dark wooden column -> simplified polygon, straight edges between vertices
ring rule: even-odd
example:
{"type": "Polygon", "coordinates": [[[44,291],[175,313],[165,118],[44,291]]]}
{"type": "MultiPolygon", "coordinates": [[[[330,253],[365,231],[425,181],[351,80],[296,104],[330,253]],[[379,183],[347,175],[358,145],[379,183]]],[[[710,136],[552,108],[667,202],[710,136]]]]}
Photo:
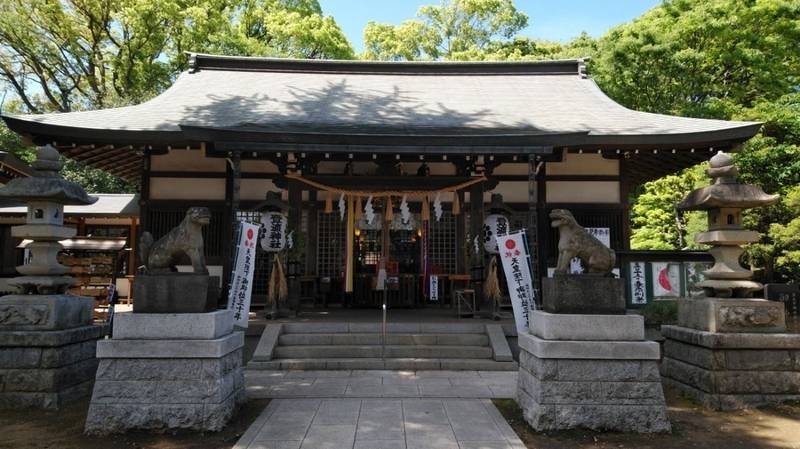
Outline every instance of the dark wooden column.
{"type": "Polygon", "coordinates": [[[313,273],[318,276],[317,263],[318,233],[318,213],[317,190],[309,190],[308,195],[308,211],[307,232],[304,236],[306,244],[306,255],[305,259],[306,263],[305,273],[313,273]]]}
{"type": "Polygon", "coordinates": [[[453,274],[462,274],[467,273],[468,268],[465,258],[464,244],[466,237],[466,216],[464,204],[465,195],[463,190],[454,193],[457,197],[462,210],[458,216],[455,216],[456,226],[456,240],[455,244],[456,252],[456,267],[457,273],[453,274]]]}
{"type": "MultiPolygon", "coordinates": [[[[289,180],[287,185],[288,193],[289,210],[288,219],[288,227],[290,231],[294,231],[294,235],[298,237],[301,233],[300,231],[302,208],[302,187],[298,181],[294,180],[289,180]]],[[[299,307],[299,282],[295,275],[289,279],[289,295],[288,299],[290,307],[294,312],[296,317],[299,307]]]]}
{"type": "MultiPolygon", "coordinates": [[[[483,200],[484,187],[483,183],[479,183],[470,187],[470,243],[471,245],[477,235],[479,241],[477,259],[484,266],[483,231],[483,223],[484,219],[483,200]]],[[[481,276],[480,282],[474,284],[476,299],[476,304],[483,304],[483,284],[481,276]]]]}
{"type": "Polygon", "coordinates": [[[620,201],[622,208],[622,249],[626,250],[630,250],[631,228],[631,223],[629,197],[631,186],[630,178],[628,175],[629,168],[625,161],[622,157],[619,161],[619,167],[620,179],[619,183],[620,193],[620,201]]]}
{"type": "MultiPolygon", "coordinates": [[[[139,246],[138,243],[141,233],[150,230],[150,176],[151,158],[150,151],[145,149],[142,158],[142,169],[139,202],[139,227],[131,237],[134,248],[134,252],[138,251],[139,246]]],[[[135,266],[138,267],[140,258],[138,253],[134,255],[135,266]]]]}
{"type": "Polygon", "coordinates": [[[237,151],[232,153],[226,164],[226,174],[225,193],[224,218],[223,230],[227,240],[222,242],[222,259],[223,263],[222,296],[219,300],[227,305],[227,300],[234,252],[235,242],[238,231],[238,227],[237,212],[239,208],[240,196],[241,160],[241,153],[237,151]]]}

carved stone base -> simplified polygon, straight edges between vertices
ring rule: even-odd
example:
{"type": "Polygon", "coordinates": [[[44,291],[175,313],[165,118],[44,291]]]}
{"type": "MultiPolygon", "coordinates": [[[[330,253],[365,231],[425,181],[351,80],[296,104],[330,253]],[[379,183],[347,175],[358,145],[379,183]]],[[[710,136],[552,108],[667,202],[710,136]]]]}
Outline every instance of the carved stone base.
{"type": "Polygon", "coordinates": [[[98,362],[95,358],[96,342],[108,331],[106,326],[89,325],[66,330],[38,331],[0,331],[0,409],[13,409],[34,408],[55,410],[66,404],[79,398],[90,395],[98,362]]]}
{"type": "Polygon", "coordinates": [[[679,301],[678,322],[680,326],[708,332],[737,332],[758,333],[781,332],[786,331],[784,304],[779,302],[769,301],[762,299],[703,298],[679,301]]]}
{"type": "Polygon", "coordinates": [[[201,313],[213,311],[217,308],[216,289],[210,287],[210,277],[206,274],[184,273],[168,273],[166,274],[158,274],[138,275],[134,280],[134,299],[133,312],[138,313],[201,313]]]}
{"type": "Polygon", "coordinates": [[[8,295],[0,298],[0,331],[32,331],[68,329],[92,324],[93,298],[64,295],[8,295]]]}
{"type": "Polygon", "coordinates": [[[664,383],[697,400],[709,408],[719,410],[739,409],[779,403],[789,400],[800,400],[800,334],[718,333],[706,332],[679,326],[662,326],[661,331],[665,338],[664,349],[661,371],[664,383]]]}

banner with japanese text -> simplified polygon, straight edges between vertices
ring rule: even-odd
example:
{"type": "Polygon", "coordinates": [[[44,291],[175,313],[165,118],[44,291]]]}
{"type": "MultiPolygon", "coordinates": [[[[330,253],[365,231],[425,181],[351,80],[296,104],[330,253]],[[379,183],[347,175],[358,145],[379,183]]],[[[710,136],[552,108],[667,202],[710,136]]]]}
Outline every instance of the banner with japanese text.
{"type": "Polygon", "coordinates": [[[521,230],[497,237],[498,248],[508,286],[509,295],[511,300],[518,334],[527,333],[529,326],[529,313],[535,309],[535,295],[531,275],[531,264],[525,231],[521,230]]]}
{"type": "Polygon", "coordinates": [[[242,221],[240,225],[239,239],[232,271],[227,308],[234,311],[234,325],[243,328],[247,327],[250,307],[253,279],[253,274],[255,270],[256,244],[260,226],[242,221]]]}

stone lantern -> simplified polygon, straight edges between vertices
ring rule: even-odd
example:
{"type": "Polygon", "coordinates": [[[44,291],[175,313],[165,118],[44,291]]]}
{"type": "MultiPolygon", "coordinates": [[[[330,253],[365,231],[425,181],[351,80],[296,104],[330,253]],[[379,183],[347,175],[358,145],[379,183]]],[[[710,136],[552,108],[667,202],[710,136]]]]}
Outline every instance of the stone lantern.
{"type": "Polygon", "coordinates": [[[761,207],[775,203],[779,196],[766,194],[759,186],[742,184],[737,181],[738,170],[729,154],[720,152],[710,159],[710,167],[705,172],[714,180],[714,184],[692,191],[677,207],[680,211],[705,210],[708,214],[708,231],[699,233],[695,237],[696,242],[712,246],[709,252],[714,258],[715,264],[703,273],[706,279],[696,285],[703,288],[707,300],[691,302],[698,307],[683,307],[686,322],[701,330],[718,331],[745,329],[749,331],[781,331],[786,329],[780,304],[761,300],[735,301],[748,298],[763,288],[761,284],[752,280],[753,273],[739,264],[739,258],[743,251],[742,245],[757,241],[759,237],[757,232],[744,229],[741,222],[742,210],[757,207],[761,207]],[[737,304],[742,304],[745,308],[731,308],[737,304]]]}
{"type": "Polygon", "coordinates": [[[750,297],[763,286],[752,280],[752,272],[740,266],[738,259],[742,252],[741,244],[757,241],[758,233],[742,229],[741,210],[773,204],[779,196],[766,194],[759,186],[741,184],[737,180],[738,171],[730,155],[720,152],[711,159],[706,173],[715,180],[713,184],[693,191],[678,205],[678,210],[704,210],[708,212],[708,231],[695,235],[696,242],[710,245],[715,264],[704,272],[705,280],[698,284],[704,290],[704,297],[678,300],[678,325],[663,325],[660,330],[665,339],[661,371],[665,384],[713,409],[736,409],[800,399],[800,365],[789,363],[800,350],[800,334],[786,333],[784,303],[750,297]]]}
{"type": "Polygon", "coordinates": [[[57,261],[57,257],[62,248],[60,240],[73,237],[76,233],[75,229],[63,225],[64,205],[90,205],[98,200],[90,196],[79,186],[62,178],[58,173],[63,165],[57,150],[48,145],[38,149],[36,161],[31,164],[38,171],[34,177],[14,179],[0,189],[0,199],[27,203],[26,224],[12,228],[13,237],[33,240],[28,246],[31,255],[24,265],[18,266],[17,270],[22,276],[9,280],[10,284],[18,287],[21,293],[0,297],[0,360],[4,361],[0,369],[14,371],[14,376],[6,377],[0,397],[0,408],[57,408],[64,402],[89,393],[97,364],[94,354],[95,341],[102,336],[104,327],[92,325],[94,298],[66,295],[66,290],[76,282],[72,277],[65,275],[67,269],[57,261]],[[34,358],[19,355],[40,353],[41,357],[34,358]],[[19,379],[31,379],[27,383],[19,379]]]}

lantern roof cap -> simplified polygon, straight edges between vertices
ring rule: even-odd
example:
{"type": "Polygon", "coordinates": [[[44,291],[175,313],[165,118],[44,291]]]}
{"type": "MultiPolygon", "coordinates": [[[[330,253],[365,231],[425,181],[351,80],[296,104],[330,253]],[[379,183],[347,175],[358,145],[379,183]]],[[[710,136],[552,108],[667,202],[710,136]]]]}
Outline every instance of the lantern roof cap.
{"type": "Polygon", "coordinates": [[[48,144],[37,149],[37,158],[31,165],[37,172],[31,177],[13,179],[0,189],[0,199],[23,202],[36,201],[50,201],[66,205],[89,205],[95,203],[98,199],[87,194],[83,188],[76,183],[66,180],[60,176],[59,172],[64,165],[57,150],[48,144]]]}
{"type": "Polygon", "coordinates": [[[514,210],[504,203],[502,194],[496,193],[491,194],[491,200],[486,209],[489,213],[498,213],[513,214],[514,210]]]}
{"type": "Polygon", "coordinates": [[[265,200],[257,204],[253,208],[253,210],[263,212],[268,212],[270,211],[275,212],[286,212],[289,208],[289,204],[281,199],[281,193],[273,191],[268,191],[265,200]]]}
{"type": "Polygon", "coordinates": [[[695,210],[704,210],[720,208],[748,208],[761,207],[775,203],[780,195],[771,195],[764,192],[759,186],[739,183],[737,178],[738,170],[732,157],[728,153],[720,152],[709,160],[709,167],[705,172],[714,180],[714,184],[694,190],[677,205],[677,209],[682,211],[695,210]]]}

